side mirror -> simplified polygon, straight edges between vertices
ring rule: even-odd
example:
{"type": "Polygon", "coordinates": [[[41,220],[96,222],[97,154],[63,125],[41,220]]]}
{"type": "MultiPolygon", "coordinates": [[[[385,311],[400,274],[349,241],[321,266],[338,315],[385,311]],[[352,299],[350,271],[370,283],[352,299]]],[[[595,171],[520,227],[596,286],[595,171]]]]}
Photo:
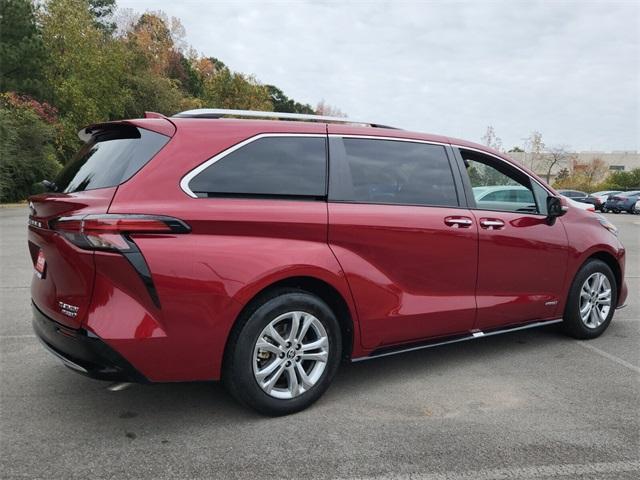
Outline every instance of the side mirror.
{"type": "Polygon", "coordinates": [[[549,225],[553,225],[557,217],[563,216],[566,212],[566,210],[562,203],[560,198],[555,196],[548,196],[546,201],[547,205],[547,221],[549,225]]]}

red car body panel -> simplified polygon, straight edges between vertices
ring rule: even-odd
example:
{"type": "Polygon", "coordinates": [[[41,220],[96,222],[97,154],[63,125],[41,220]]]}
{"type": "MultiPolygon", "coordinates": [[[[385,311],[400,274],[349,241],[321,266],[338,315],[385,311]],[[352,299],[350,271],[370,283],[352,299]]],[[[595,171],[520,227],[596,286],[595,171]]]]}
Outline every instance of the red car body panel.
{"type": "MultiPolygon", "coordinates": [[[[203,380],[219,377],[223,353],[228,334],[242,308],[259,292],[273,283],[292,277],[312,277],[330,284],[349,302],[349,289],[339,266],[327,243],[327,209],[325,203],[272,200],[222,199],[194,199],[184,195],[180,203],[155,209],[148,205],[145,213],[161,213],[181,218],[192,227],[191,234],[183,236],[140,236],[133,237],[149,264],[162,305],[161,310],[154,307],[140,279],[134,289],[130,284],[136,280],[126,262],[114,263],[112,258],[96,263],[97,277],[96,290],[107,300],[115,298],[121,303],[114,308],[121,313],[118,324],[114,325],[108,311],[101,315],[91,315],[86,326],[117,350],[123,352],[140,371],[152,381],[203,380]],[[154,363],[151,368],[145,368],[149,361],[149,351],[157,351],[162,367],[154,363]],[[143,348],[130,341],[132,332],[137,332],[135,339],[148,345],[143,348]]],[[[109,212],[128,213],[132,204],[121,205],[117,195],[109,212]]],[[[357,318],[352,307],[352,318],[357,318]]]]}
{"type": "MultiPolygon", "coordinates": [[[[32,260],[35,265],[39,249],[43,251],[47,264],[43,277],[33,281],[31,290],[32,298],[43,312],[55,321],[72,328],[79,328],[85,318],[90,304],[95,270],[94,265],[94,252],[83,250],[75,246],[48,228],[38,228],[29,225],[28,244],[32,260]],[[73,318],[60,312],[58,301],[80,307],[78,315],[73,318]]],[[[46,225],[52,220],[59,217],[93,213],[106,213],[116,188],[109,188],[69,194],[54,193],[37,195],[30,197],[31,220],[46,225]]]]}
{"type": "MultiPolygon", "coordinates": [[[[32,197],[32,220],[45,223],[29,225],[29,245],[34,266],[41,248],[48,266],[44,279],[33,278],[32,295],[35,306],[58,324],[87,330],[129,361],[147,379],[153,381],[211,380],[220,378],[227,338],[244,307],[264,289],[290,278],[309,277],[330,286],[345,301],[353,327],[352,358],[364,357],[377,348],[513,324],[561,317],[573,276],[590,255],[608,255],[619,264],[624,279],[624,247],[587,212],[572,208],[551,227],[541,215],[472,210],[467,208],[400,206],[256,198],[192,198],[180,188],[180,179],[191,170],[231,146],[261,133],[360,135],[410,139],[471,148],[504,158],[501,154],[469,142],[397,130],[299,122],[151,118],[127,122],[172,137],[159,153],[130,179],[116,187],[66,194],[45,194],[32,197]],[[56,217],[90,213],[163,215],[180,219],[192,229],[186,234],[131,234],[148,266],[160,303],[155,304],[143,280],[122,254],[82,250],[44,225],[56,217]],[[480,218],[501,218],[508,228],[499,231],[480,228],[480,218]],[[470,228],[451,228],[444,221],[450,216],[472,219],[470,228]],[[58,301],[79,307],[74,319],[60,311],[58,301]]],[[[619,304],[627,297],[622,286],[619,304]]]]}
{"type": "Polygon", "coordinates": [[[599,228],[598,222],[593,218],[594,214],[585,210],[574,208],[568,210],[567,214],[560,218],[566,230],[569,248],[568,255],[568,268],[558,308],[559,314],[563,311],[572,281],[576,273],[586,260],[595,255],[613,260],[611,264],[616,266],[618,271],[614,270],[619,282],[618,305],[624,305],[628,294],[625,278],[625,269],[626,251],[624,246],[618,238],[613,236],[605,228],[599,228]]]}
{"type": "Polygon", "coordinates": [[[545,217],[538,215],[524,215],[520,213],[487,211],[478,210],[473,212],[477,224],[482,218],[502,220],[506,226],[502,229],[491,229],[479,228],[479,260],[476,296],[478,309],[476,328],[482,330],[495,328],[500,326],[530,321],[557,318],[557,309],[559,298],[564,286],[567,267],[568,240],[562,221],[556,221],[554,225],[548,225],[545,217]]]}
{"type": "Polygon", "coordinates": [[[451,216],[472,218],[467,209],[409,206],[349,204],[329,203],[329,242],[347,276],[358,309],[363,346],[372,349],[379,346],[419,340],[425,338],[467,332],[473,328],[476,310],[475,287],[478,261],[477,228],[454,228],[445,226],[444,219],[451,216]]]}

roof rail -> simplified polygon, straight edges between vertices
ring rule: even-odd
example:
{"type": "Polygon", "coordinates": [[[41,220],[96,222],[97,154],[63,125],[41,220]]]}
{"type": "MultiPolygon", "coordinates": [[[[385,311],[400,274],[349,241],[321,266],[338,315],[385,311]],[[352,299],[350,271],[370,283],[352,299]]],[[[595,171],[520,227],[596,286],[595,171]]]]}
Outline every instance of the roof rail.
{"type": "Polygon", "coordinates": [[[215,109],[203,108],[183,111],[172,116],[176,118],[210,118],[214,119],[227,116],[257,118],[280,119],[299,121],[309,121],[333,123],[354,124],[361,124],[379,128],[385,128],[396,129],[398,128],[367,121],[359,121],[346,118],[338,117],[309,114],[302,114],[282,112],[256,111],[249,110],[215,109]]]}

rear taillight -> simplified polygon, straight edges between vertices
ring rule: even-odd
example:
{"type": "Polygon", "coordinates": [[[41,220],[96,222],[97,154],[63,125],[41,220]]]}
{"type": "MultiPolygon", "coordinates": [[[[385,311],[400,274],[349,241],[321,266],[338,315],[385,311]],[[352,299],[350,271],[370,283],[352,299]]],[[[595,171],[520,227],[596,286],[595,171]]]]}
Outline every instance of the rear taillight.
{"type": "Polygon", "coordinates": [[[151,272],[144,257],[130,235],[168,235],[189,233],[191,229],[184,221],[175,218],[163,216],[132,214],[91,214],[82,216],[61,217],[49,222],[50,227],[75,245],[83,249],[117,252],[123,255],[129,262],[141,279],[155,305],[160,308],[160,300],[154,284],[151,272]]]}
{"type": "Polygon", "coordinates": [[[61,217],[50,222],[51,228],[59,233],[72,243],[80,248],[94,250],[104,250],[124,252],[136,250],[135,245],[128,236],[132,234],[178,234],[190,232],[190,227],[184,222],[178,219],[170,217],[149,215],[115,214],[105,214],[101,215],[92,215],[65,217],[61,217]]]}

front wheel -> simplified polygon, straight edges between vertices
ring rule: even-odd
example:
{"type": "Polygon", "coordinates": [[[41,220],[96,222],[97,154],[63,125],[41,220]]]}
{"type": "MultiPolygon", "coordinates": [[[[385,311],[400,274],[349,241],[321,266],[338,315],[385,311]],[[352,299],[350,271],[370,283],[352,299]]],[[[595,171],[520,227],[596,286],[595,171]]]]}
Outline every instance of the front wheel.
{"type": "Polygon", "coordinates": [[[584,264],[576,275],[570,291],[565,310],[563,325],[566,333],[578,339],[588,339],[597,337],[605,331],[611,321],[615,310],[617,298],[617,287],[612,270],[606,263],[596,259],[591,259],[584,264]]]}
{"type": "Polygon", "coordinates": [[[293,413],[308,407],[326,391],[335,375],[340,361],[342,348],[339,324],[333,312],[319,297],[303,291],[287,289],[277,292],[256,302],[250,312],[240,319],[230,338],[223,373],[223,381],[232,395],[242,403],[266,415],[283,415],[293,413]]]}

